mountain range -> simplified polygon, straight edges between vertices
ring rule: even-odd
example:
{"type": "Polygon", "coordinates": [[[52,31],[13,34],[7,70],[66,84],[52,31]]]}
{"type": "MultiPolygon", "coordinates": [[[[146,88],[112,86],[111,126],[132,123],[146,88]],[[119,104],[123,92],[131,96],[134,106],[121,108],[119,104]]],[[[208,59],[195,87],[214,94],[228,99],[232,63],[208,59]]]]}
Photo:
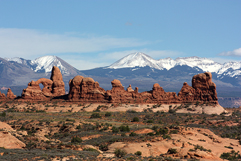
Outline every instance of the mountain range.
{"type": "Polygon", "coordinates": [[[171,91],[178,92],[182,86],[183,81],[191,85],[191,80],[194,75],[207,71],[212,73],[213,79],[217,86],[218,95],[224,97],[241,97],[241,62],[229,62],[222,64],[215,62],[211,59],[196,57],[190,57],[176,58],[175,60],[168,58],[156,60],[143,53],[133,53],[128,55],[108,66],[85,70],[78,70],[57,56],[48,56],[40,57],[34,60],[28,60],[21,58],[0,58],[0,87],[14,87],[18,86],[22,88],[28,84],[32,80],[36,80],[43,77],[48,78],[50,77],[52,66],[56,66],[60,69],[64,79],[67,92],[68,90],[68,81],[77,75],[90,76],[100,83],[100,86],[106,89],[110,89],[111,87],[110,81],[114,79],[120,79],[124,87],[128,87],[130,83],[134,86],[138,86],[140,91],[149,90],[151,89],[154,83],[158,83],[163,87],[165,91],[171,91]]]}

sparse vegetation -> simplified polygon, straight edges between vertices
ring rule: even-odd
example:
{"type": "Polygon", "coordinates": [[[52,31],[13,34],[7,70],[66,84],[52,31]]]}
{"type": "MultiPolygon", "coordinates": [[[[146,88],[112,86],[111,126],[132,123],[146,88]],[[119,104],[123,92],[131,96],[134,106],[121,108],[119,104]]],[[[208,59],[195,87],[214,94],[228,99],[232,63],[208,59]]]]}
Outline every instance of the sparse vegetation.
{"type": "MultiPolygon", "coordinates": [[[[123,112],[102,112],[103,107],[99,107],[100,112],[85,112],[84,110],[80,112],[73,112],[67,110],[72,109],[80,104],[73,104],[70,109],[68,104],[63,104],[64,108],[59,106],[54,106],[63,110],[63,112],[49,113],[50,108],[54,108],[52,103],[46,102],[41,110],[38,107],[38,103],[30,103],[19,111],[17,107],[10,104],[7,107],[4,103],[0,105],[4,110],[0,114],[0,118],[2,122],[6,122],[18,132],[26,132],[27,135],[18,136],[18,139],[22,141],[26,144],[26,148],[30,149],[30,153],[35,150],[39,151],[42,155],[40,148],[55,152],[58,156],[62,156],[62,154],[57,153],[56,150],[62,151],[63,155],[70,156],[69,154],[78,154],[77,158],[82,158],[79,160],[88,160],[83,158],[87,158],[90,160],[94,160],[98,154],[97,150],[93,148],[82,149],[85,150],[77,153],[72,149],[80,147],[84,145],[92,145],[99,148],[102,151],[107,151],[109,147],[112,143],[119,142],[129,143],[148,142],[144,147],[149,148],[153,146],[152,141],[156,141],[158,139],[169,142],[176,139],[173,134],[181,135],[182,133],[181,129],[186,128],[191,128],[196,127],[209,129],[217,135],[234,139],[241,141],[241,133],[240,135],[241,125],[240,112],[234,109],[234,111],[231,116],[223,115],[191,114],[187,114],[158,111],[153,113],[150,109],[142,112],[131,111],[123,112]],[[50,140],[44,141],[38,138],[36,134],[40,132],[41,129],[45,129],[44,137],[50,140]],[[152,129],[152,132],[138,133],[143,129],[152,129]],[[48,104],[48,111],[44,110],[48,104]],[[2,116],[5,111],[6,116],[2,116]],[[64,148],[71,148],[68,150],[64,148]]],[[[121,159],[128,160],[134,159],[137,160],[176,160],[168,157],[171,154],[178,154],[177,149],[171,147],[165,155],[157,157],[150,157],[143,159],[142,153],[137,151],[133,154],[118,155],[121,159]]],[[[197,139],[195,144],[191,138],[189,144],[195,147],[190,149],[190,151],[205,151],[209,153],[212,150],[205,148],[204,142],[209,143],[204,139],[197,139]]],[[[228,151],[235,150],[237,151],[222,154],[222,157],[229,157],[235,156],[237,158],[240,154],[234,146],[230,145],[222,147],[228,151]]],[[[204,136],[214,140],[215,138],[211,135],[207,133],[203,133],[204,136]]],[[[169,107],[174,110],[180,108],[178,105],[169,107]]],[[[12,150],[15,154],[10,154],[23,156],[16,151],[18,150],[12,150]]],[[[80,108],[84,106],[89,106],[89,104],[82,104],[80,108]]],[[[156,108],[160,105],[157,105],[151,108],[156,108]]],[[[11,151],[7,149],[3,149],[3,151],[11,151]]],[[[182,109],[187,105],[182,105],[182,109]]]]}
{"type": "Polygon", "coordinates": [[[125,157],[124,156],[128,153],[124,150],[120,149],[116,149],[114,152],[115,156],[119,158],[125,157]]]}

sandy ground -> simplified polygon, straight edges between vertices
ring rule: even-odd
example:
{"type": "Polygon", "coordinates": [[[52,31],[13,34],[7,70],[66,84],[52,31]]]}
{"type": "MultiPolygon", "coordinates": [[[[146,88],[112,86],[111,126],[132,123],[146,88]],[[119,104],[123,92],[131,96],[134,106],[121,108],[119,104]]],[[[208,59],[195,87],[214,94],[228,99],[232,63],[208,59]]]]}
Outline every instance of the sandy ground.
{"type": "MultiPolygon", "coordinates": [[[[80,112],[85,111],[89,112],[94,111],[99,107],[101,107],[99,111],[107,111],[111,112],[124,111],[133,110],[139,112],[141,112],[147,109],[151,109],[154,112],[160,111],[167,112],[171,109],[175,109],[177,113],[198,113],[215,114],[228,113],[222,106],[218,105],[212,106],[208,105],[189,105],[188,107],[184,108],[183,109],[183,104],[182,108],[178,108],[182,104],[165,104],[157,106],[155,105],[157,104],[120,104],[117,106],[113,106],[112,104],[104,103],[75,103],[65,102],[63,103],[59,103],[55,104],[51,103],[34,103],[30,104],[26,103],[11,103],[7,105],[11,108],[12,107],[16,108],[20,111],[22,111],[30,109],[43,110],[47,112],[80,112]]],[[[0,111],[5,109],[1,108],[0,111]]]]}
{"type": "Polygon", "coordinates": [[[224,152],[229,152],[232,150],[225,147],[232,147],[236,151],[241,151],[241,145],[239,145],[238,140],[235,140],[226,138],[222,138],[216,135],[209,130],[205,129],[195,128],[183,128],[180,134],[171,134],[171,140],[166,139],[162,139],[162,137],[158,137],[151,141],[145,142],[136,143],[136,142],[132,143],[124,142],[116,142],[110,145],[108,151],[103,154],[103,156],[113,153],[117,149],[122,149],[129,153],[134,153],[138,151],[142,151],[142,156],[157,156],[167,153],[168,149],[172,148],[176,149],[178,153],[171,157],[181,157],[188,156],[188,158],[195,156],[202,160],[202,159],[207,160],[223,160],[218,157],[224,152]],[[210,152],[206,151],[198,150],[194,151],[190,151],[190,149],[194,149],[194,145],[199,145],[206,149],[210,149],[210,152]]]}

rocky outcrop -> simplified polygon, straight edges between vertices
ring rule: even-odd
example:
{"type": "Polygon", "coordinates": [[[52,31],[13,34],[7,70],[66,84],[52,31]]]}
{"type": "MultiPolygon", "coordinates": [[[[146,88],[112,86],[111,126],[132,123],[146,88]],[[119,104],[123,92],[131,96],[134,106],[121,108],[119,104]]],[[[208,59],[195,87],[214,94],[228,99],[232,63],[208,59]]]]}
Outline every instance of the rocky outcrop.
{"type": "Polygon", "coordinates": [[[195,100],[208,101],[216,101],[218,100],[217,96],[216,87],[215,83],[212,82],[212,74],[210,72],[206,72],[194,76],[192,80],[192,86],[195,90],[195,100]]]}
{"type": "Polygon", "coordinates": [[[78,75],[69,81],[69,87],[70,91],[69,92],[68,99],[72,101],[86,101],[103,102],[104,100],[105,95],[106,91],[103,88],[99,87],[99,83],[94,81],[92,78],[80,76],[78,75]]]}
{"type": "Polygon", "coordinates": [[[175,92],[165,92],[164,90],[158,83],[154,84],[152,90],[139,93],[137,86],[134,91],[131,86],[131,85],[125,90],[120,81],[115,78],[111,83],[113,89],[105,91],[104,89],[100,88],[98,82],[96,82],[91,78],[85,78],[82,76],[77,76],[70,80],[69,85],[70,89],[68,97],[70,101],[83,101],[98,102],[121,103],[162,103],[166,104],[175,103],[187,103],[191,102],[196,103],[197,101],[202,102],[211,102],[217,104],[217,100],[216,85],[212,81],[212,77],[211,73],[208,72],[196,75],[192,78],[192,86],[190,86],[185,82],[183,86],[177,96],[175,92]]]}
{"type": "MultiPolygon", "coordinates": [[[[206,72],[193,76],[192,81],[192,86],[190,86],[185,82],[178,95],[174,92],[165,92],[163,88],[157,83],[154,84],[152,90],[139,93],[137,86],[134,91],[130,84],[125,91],[123,86],[119,80],[115,79],[111,82],[112,86],[112,89],[106,91],[100,87],[98,82],[89,77],[84,77],[79,75],[75,77],[69,81],[69,89],[68,100],[73,101],[91,102],[108,103],[156,103],[161,104],[182,103],[211,102],[218,105],[217,97],[216,86],[212,81],[212,76],[210,72],[206,72]]],[[[42,78],[36,81],[32,81],[29,83],[27,88],[23,90],[22,94],[22,98],[27,99],[39,100],[43,100],[49,97],[53,97],[60,96],[65,94],[64,85],[63,79],[60,71],[57,67],[53,67],[51,77],[50,79],[42,78]],[[44,86],[42,90],[39,85],[40,83],[44,86]]],[[[9,98],[13,98],[15,96],[13,94],[9,94],[9,98]]]]}
{"type": "Polygon", "coordinates": [[[42,78],[36,81],[32,81],[29,83],[27,88],[23,90],[22,94],[22,98],[24,99],[43,100],[47,98],[48,97],[53,97],[60,96],[65,94],[65,90],[64,85],[65,87],[63,80],[62,75],[58,67],[53,66],[51,75],[50,79],[42,78]],[[43,85],[43,89],[40,88],[39,84],[41,84],[43,85]]]}
{"type": "Polygon", "coordinates": [[[10,88],[8,88],[7,97],[7,98],[12,99],[16,98],[16,94],[15,96],[10,88]]]}
{"type": "Polygon", "coordinates": [[[179,99],[180,101],[189,102],[197,101],[208,102],[212,102],[216,104],[218,104],[218,100],[217,96],[216,87],[215,83],[212,82],[212,75],[210,72],[207,72],[203,73],[193,76],[192,81],[192,87],[190,86],[185,82],[181,90],[178,94],[179,99]]]}
{"type": "Polygon", "coordinates": [[[0,90],[0,99],[5,99],[6,97],[4,93],[3,92],[2,94],[0,90]]]}

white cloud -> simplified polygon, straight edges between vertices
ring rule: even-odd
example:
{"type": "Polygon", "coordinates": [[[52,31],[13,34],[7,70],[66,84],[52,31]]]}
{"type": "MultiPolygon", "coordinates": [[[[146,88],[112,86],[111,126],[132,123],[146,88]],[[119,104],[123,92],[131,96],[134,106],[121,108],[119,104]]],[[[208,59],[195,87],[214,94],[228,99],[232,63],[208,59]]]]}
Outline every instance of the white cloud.
{"type": "Polygon", "coordinates": [[[142,46],[148,43],[148,42],[141,41],[137,39],[129,38],[116,38],[108,36],[89,36],[81,37],[78,33],[74,33],[70,34],[69,33],[59,34],[52,34],[40,32],[35,30],[25,29],[14,29],[12,28],[8,29],[4,28],[0,28],[0,57],[21,57],[31,59],[41,56],[49,54],[62,53],[80,53],[99,52],[111,49],[142,46]]]}
{"type": "Polygon", "coordinates": [[[218,55],[225,56],[236,56],[240,57],[241,55],[241,48],[237,48],[239,49],[236,49],[232,51],[223,52],[218,55]]]}

